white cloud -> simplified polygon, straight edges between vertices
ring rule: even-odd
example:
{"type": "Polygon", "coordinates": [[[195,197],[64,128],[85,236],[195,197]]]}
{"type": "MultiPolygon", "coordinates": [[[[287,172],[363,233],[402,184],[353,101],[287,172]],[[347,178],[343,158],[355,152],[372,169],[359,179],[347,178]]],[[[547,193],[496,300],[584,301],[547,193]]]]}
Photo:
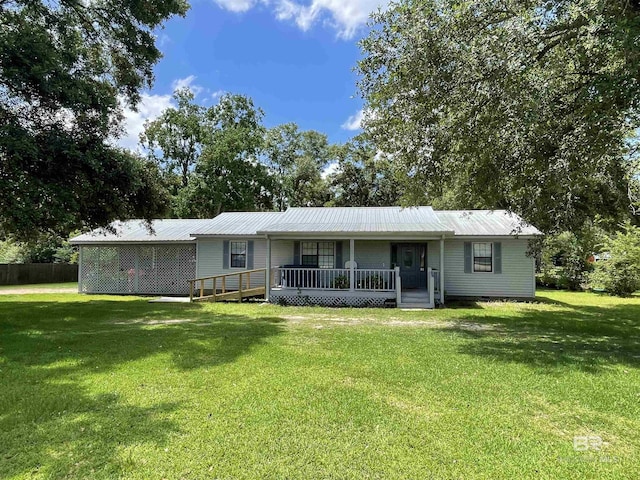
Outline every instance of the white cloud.
{"type": "Polygon", "coordinates": [[[214,100],[216,100],[227,92],[223,91],[225,90],[216,90],[211,94],[211,98],[214,100]]]}
{"type": "Polygon", "coordinates": [[[257,2],[254,0],[214,0],[214,2],[222,8],[231,11],[240,13],[245,12],[254,7],[257,2]]]}
{"type": "Polygon", "coordinates": [[[172,82],[172,88],[174,92],[177,90],[184,88],[188,88],[192,91],[195,96],[197,96],[205,90],[203,87],[194,83],[197,77],[194,75],[190,75],[181,79],[177,79],[172,82]]]}
{"type": "Polygon", "coordinates": [[[322,171],[321,175],[323,179],[325,179],[329,176],[339,171],[339,163],[337,162],[333,162],[329,164],[328,164],[326,168],[322,171]]]}
{"type": "Polygon", "coordinates": [[[123,107],[124,120],[123,125],[125,135],[118,139],[117,143],[121,146],[128,149],[135,150],[138,148],[139,136],[143,130],[145,121],[155,119],[167,108],[174,106],[171,95],[154,95],[146,93],[141,95],[141,99],[136,112],[126,106],[123,107]]]}
{"type": "Polygon", "coordinates": [[[360,109],[356,114],[350,116],[341,126],[342,129],[353,131],[361,129],[365,114],[364,109],[360,109]]]}
{"type": "Polygon", "coordinates": [[[371,13],[380,8],[386,8],[388,2],[380,0],[313,0],[308,6],[289,0],[278,0],[276,4],[276,17],[281,20],[292,20],[304,31],[308,30],[317,22],[322,20],[337,30],[339,38],[350,39],[355,35],[359,28],[365,25],[371,13]]]}
{"type": "Polygon", "coordinates": [[[214,0],[214,2],[222,8],[238,13],[245,12],[260,4],[265,5],[273,10],[277,19],[284,21],[292,21],[305,32],[318,22],[327,24],[337,30],[338,36],[345,39],[350,39],[357,33],[358,29],[366,24],[370,14],[379,8],[386,9],[389,0],[313,0],[308,4],[303,4],[295,0],[214,0]]]}

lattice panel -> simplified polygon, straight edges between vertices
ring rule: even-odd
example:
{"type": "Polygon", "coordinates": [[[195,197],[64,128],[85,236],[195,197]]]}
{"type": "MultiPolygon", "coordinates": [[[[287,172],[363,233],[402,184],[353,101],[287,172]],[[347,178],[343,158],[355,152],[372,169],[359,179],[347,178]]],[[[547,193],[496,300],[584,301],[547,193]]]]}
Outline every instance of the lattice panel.
{"type": "Polygon", "coordinates": [[[275,294],[272,292],[270,299],[271,303],[283,305],[302,306],[316,306],[339,307],[356,307],[360,308],[369,307],[376,308],[385,306],[385,298],[349,297],[333,297],[306,295],[286,294],[275,294]]]}
{"type": "Polygon", "coordinates": [[[188,280],[195,277],[196,263],[196,250],[194,245],[122,245],[120,246],[83,246],[80,271],[81,291],[88,293],[149,294],[188,294],[188,280]]]}

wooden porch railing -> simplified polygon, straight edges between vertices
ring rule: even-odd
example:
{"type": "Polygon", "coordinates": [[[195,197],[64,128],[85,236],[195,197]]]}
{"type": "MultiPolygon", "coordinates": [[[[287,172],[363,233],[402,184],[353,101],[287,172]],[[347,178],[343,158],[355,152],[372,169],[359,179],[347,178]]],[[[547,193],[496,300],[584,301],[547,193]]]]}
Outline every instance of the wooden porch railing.
{"type": "Polygon", "coordinates": [[[189,280],[190,301],[211,301],[215,302],[220,301],[236,300],[240,301],[244,298],[263,296],[265,295],[265,281],[266,269],[263,268],[212,276],[189,280]],[[227,288],[227,280],[231,277],[237,277],[237,289],[227,288]],[[204,295],[209,292],[209,285],[211,294],[204,295]]]}
{"type": "Polygon", "coordinates": [[[355,269],[356,279],[355,286],[356,290],[384,291],[393,292],[396,290],[396,271],[393,269],[355,269]]]}
{"type": "MultiPolygon", "coordinates": [[[[351,281],[351,269],[295,267],[277,267],[272,270],[272,277],[271,286],[277,288],[324,290],[350,290],[351,281]]],[[[397,287],[397,271],[393,269],[354,269],[354,290],[359,291],[394,292],[397,287]]]]}

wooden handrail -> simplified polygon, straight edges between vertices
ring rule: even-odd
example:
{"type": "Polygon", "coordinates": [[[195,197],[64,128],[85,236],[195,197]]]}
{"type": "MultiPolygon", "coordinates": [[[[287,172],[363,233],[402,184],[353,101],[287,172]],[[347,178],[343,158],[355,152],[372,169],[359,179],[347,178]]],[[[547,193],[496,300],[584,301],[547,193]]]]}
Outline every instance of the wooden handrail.
{"type": "Polygon", "coordinates": [[[188,280],[189,284],[190,301],[199,300],[211,300],[215,302],[218,300],[242,300],[242,298],[263,295],[265,292],[265,287],[260,285],[251,287],[252,274],[263,272],[266,276],[266,268],[261,269],[245,270],[241,271],[199,278],[188,280]],[[233,276],[238,276],[238,289],[229,291],[227,288],[226,279],[233,276]],[[205,295],[205,282],[212,281],[212,295],[205,295]],[[222,290],[219,294],[217,290],[218,279],[221,279],[222,286],[222,290]],[[200,282],[198,286],[196,282],[200,282]],[[194,293],[198,293],[197,297],[194,293]]]}
{"type": "MultiPolygon", "coordinates": [[[[233,276],[235,275],[251,273],[264,271],[267,269],[263,268],[262,269],[246,270],[239,271],[226,274],[215,275],[215,276],[202,277],[194,279],[188,280],[189,282],[193,282],[203,280],[210,280],[214,278],[219,278],[233,276]]],[[[278,267],[273,267],[276,268],[278,267]]]]}

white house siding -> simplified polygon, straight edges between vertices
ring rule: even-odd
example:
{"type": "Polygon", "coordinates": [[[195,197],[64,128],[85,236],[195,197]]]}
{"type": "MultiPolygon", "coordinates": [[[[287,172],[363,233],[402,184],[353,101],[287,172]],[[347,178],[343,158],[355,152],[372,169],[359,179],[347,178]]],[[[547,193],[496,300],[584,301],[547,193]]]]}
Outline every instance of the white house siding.
{"type": "MultiPolygon", "coordinates": [[[[390,261],[390,241],[355,241],[354,256],[356,262],[359,268],[366,269],[384,268],[389,269],[391,268],[390,261]]],[[[345,261],[349,259],[349,253],[347,248],[346,256],[344,256],[345,261]]]]}
{"type": "Polygon", "coordinates": [[[294,240],[273,240],[271,243],[271,266],[275,267],[294,264],[294,240]]]}
{"type": "MultiPolygon", "coordinates": [[[[502,245],[502,274],[488,273],[464,273],[464,239],[445,239],[445,292],[450,296],[535,297],[534,268],[533,258],[526,256],[528,240],[520,239],[489,239],[473,239],[473,241],[500,241],[502,245]]],[[[223,239],[213,239],[199,238],[197,244],[197,274],[198,278],[242,271],[240,269],[223,269],[223,239]]],[[[372,241],[355,240],[355,258],[359,268],[390,268],[390,241],[372,241]]],[[[272,252],[271,267],[294,264],[294,240],[273,240],[271,248],[272,252]]],[[[225,240],[254,240],[254,269],[264,268],[266,264],[266,240],[257,238],[229,239],[225,240]]],[[[428,241],[428,266],[435,269],[440,267],[440,248],[439,241],[428,241]]],[[[349,240],[343,240],[343,263],[349,260],[349,240]]],[[[237,288],[237,277],[229,277],[226,286],[231,289],[237,288]]],[[[263,279],[256,277],[255,285],[263,285],[263,279]]]]}
{"type": "Polygon", "coordinates": [[[498,239],[494,238],[478,239],[473,240],[455,239],[445,239],[445,260],[444,264],[445,284],[445,292],[447,296],[492,297],[516,297],[527,298],[535,296],[534,260],[526,255],[528,244],[527,239],[498,239]],[[501,241],[502,255],[502,273],[464,273],[464,241],[483,242],[501,241]]]}
{"type": "MultiPolygon", "coordinates": [[[[254,260],[253,269],[265,268],[266,262],[266,240],[257,238],[199,238],[197,241],[197,277],[200,278],[239,272],[246,270],[241,268],[223,268],[223,243],[225,240],[232,241],[254,241],[254,260]]],[[[260,286],[264,285],[264,275],[256,273],[252,275],[251,286],[260,286]]],[[[238,285],[238,276],[234,276],[226,278],[226,287],[230,289],[237,289],[238,285]]],[[[210,282],[206,287],[211,288],[210,282]]],[[[218,284],[219,289],[222,284],[218,284]]]]}
{"type": "Polygon", "coordinates": [[[429,268],[440,270],[440,241],[427,241],[427,264],[429,268]]]}

